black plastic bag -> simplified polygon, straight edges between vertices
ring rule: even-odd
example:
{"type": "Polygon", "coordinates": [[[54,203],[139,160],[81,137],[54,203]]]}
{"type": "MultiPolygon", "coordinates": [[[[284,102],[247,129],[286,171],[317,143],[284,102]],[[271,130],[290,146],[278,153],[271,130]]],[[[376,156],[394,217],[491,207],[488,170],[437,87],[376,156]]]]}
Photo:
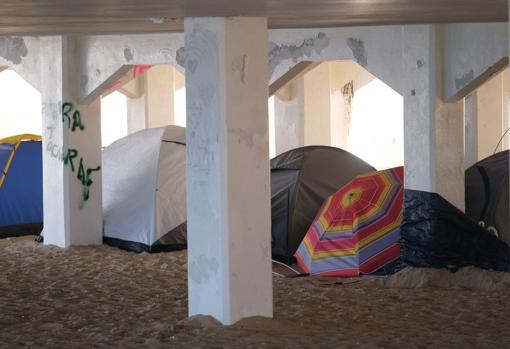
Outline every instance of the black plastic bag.
{"type": "Polygon", "coordinates": [[[482,268],[500,271],[510,271],[510,257],[508,245],[482,228],[477,223],[436,193],[432,193],[410,190],[405,190],[404,199],[404,217],[401,229],[401,238],[402,260],[404,264],[420,267],[430,267],[443,268],[462,267],[471,265],[482,268]]]}

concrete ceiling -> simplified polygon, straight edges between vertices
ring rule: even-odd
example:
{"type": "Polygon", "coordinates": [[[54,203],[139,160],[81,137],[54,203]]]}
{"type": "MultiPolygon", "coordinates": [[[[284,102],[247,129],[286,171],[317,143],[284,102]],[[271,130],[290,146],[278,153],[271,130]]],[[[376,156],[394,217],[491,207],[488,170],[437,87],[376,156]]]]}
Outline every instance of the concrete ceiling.
{"type": "Polygon", "coordinates": [[[506,21],[508,16],[508,0],[44,0],[0,0],[0,34],[42,34],[65,33],[103,33],[177,31],[182,31],[182,18],[186,16],[268,16],[270,28],[295,28],[395,24],[455,22],[475,22],[506,21]]]}

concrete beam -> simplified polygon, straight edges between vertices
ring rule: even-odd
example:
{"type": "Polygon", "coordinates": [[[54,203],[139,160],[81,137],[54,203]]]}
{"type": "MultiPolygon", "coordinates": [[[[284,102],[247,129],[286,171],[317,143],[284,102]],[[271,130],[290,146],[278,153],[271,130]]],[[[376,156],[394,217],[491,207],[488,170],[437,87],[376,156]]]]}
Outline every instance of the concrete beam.
{"type": "Polygon", "coordinates": [[[304,61],[297,64],[289,70],[289,71],[272,83],[270,84],[269,89],[269,96],[272,97],[275,93],[288,84],[307,73],[309,71],[313,69],[318,66],[321,62],[314,62],[304,61]]]}
{"type": "Polygon", "coordinates": [[[13,70],[24,79],[33,87],[37,90],[41,92],[40,74],[39,70],[41,59],[39,38],[35,37],[9,36],[0,37],[0,66],[8,68],[13,70]]]}
{"type": "Polygon", "coordinates": [[[142,96],[143,92],[143,83],[142,79],[138,76],[138,77],[127,82],[120,87],[119,87],[118,91],[124,94],[125,95],[129,98],[138,98],[142,96]]]}
{"type": "Polygon", "coordinates": [[[93,92],[98,90],[100,95],[105,92],[107,88],[103,83],[123,66],[150,64],[148,65],[169,64],[181,70],[181,65],[184,58],[179,55],[183,51],[184,39],[183,33],[162,33],[164,34],[102,35],[83,36],[80,40],[80,67],[81,75],[79,83],[80,100],[88,100],[93,92]]]}
{"type": "Polygon", "coordinates": [[[444,74],[444,92],[443,99],[450,102],[455,102],[465,97],[487,81],[493,76],[508,66],[509,47],[508,42],[508,23],[475,23],[453,24],[444,25],[444,39],[445,43],[444,58],[445,69],[444,74]]]}
{"type": "Polygon", "coordinates": [[[187,140],[188,286],[189,290],[189,315],[204,314],[213,316],[225,324],[231,324],[244,317],[255,316],[272,316],[272,283],[270,237],[270,211],[268,125],[267,30],[267,20],[263,18],[186,18],[185,23],[186,46],[187,140]]]}
{"type": "Polygon", "coordinates": [[[402,41],[402,26],[377,26],[373,27],[357,27],[310,29],[299,29],[273,30],[269,31],[269,61],[270,83],[277,81],[298,63],[304,61],[314,62],[333,61],[354,61],[398,92],[402,93],[402,41]]]}

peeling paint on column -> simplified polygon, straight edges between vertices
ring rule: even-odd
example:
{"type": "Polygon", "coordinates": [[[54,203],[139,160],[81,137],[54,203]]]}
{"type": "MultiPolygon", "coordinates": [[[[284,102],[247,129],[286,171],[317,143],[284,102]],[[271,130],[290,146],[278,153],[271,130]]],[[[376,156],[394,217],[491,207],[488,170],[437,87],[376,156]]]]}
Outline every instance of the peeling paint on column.
{"type": "Polygon", "coordinates": [[[278,65],[283,61],[290,59],[297,63],[299,59],[303,57],[311,57],[314,52],[319,55],[322,51],[328,47],[330,43],[329,37],[324,32],[319,32],[316,37],[309,38],[304,40],[299,45],[291,45],[285,44],[279,45],[273,42],[269,42],[268,46],[269,54],[269,74],[272,75],[278,65]]]}
{"type": "Polygon", "coordinates": [[[364,67],[368,67],[368,63],[365,46],[363,40],[355,38],[348,38],[347,40],[347,44],[350,49],[351,49],[353,56],[354,60],[359,64],[364,67]]]}
{"type": "Polygon", "coordinates": [[[244,84],[245,82],[245,78],[246,60],[247,56],[245,55],[241,55],[236,57],[235,58],[232,62],[232,70],[235,72],[239,72],[241,82],[244,84]]]}
{"type": "Polygon", "coordinates": [[[207,281],[211,274],[217,274],[219,266],[218,261],[214,258],[208,258],[202,254],[197,260],[191,263],[190,268],[189,275],[193,281],[199,284],[203,281],[207,281]]]}
{"type": "Polygon", "coordinates": [[[462,76],[457,78],[456,76],[455,81],[455,85],[457,90],[459,90],[461,89],[470,83],[474,78],[474,72],[472,68],[471,70],[462,76]]]}
{"type": "Polygon", "coordinates": [[[27,47],[23,38],[19,37],[0,37],[0,56],[13,63],[14,64],[21,64],[23,57],[26,57],[28,53],[27,47]]]}
{"type": "Polygon", "coordinates": [[[177,64],[184,68],[185,68],[185,57],[186,57],[185,53],[185,49],[184,47],[180,47],[176,52],[176,55],[175,60],[177,64]]]}
{"type": "Polygon", "coordinates": [[[125,60],[128,62],[131,62],[133,60],[134,56],[134,54],[132,50],[128,47],[126,47],[123,52],[125,60]]]}

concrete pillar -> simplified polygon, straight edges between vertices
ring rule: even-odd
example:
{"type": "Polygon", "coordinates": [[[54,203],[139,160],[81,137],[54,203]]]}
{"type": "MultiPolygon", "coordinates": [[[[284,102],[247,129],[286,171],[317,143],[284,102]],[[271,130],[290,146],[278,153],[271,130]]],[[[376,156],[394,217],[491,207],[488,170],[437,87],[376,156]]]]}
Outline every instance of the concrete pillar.
{"type": "Polygon", "coordinates": [[[122,90],[128,97],[127,107],[128,113],[128,133],[132,133],[142,129],[158,127],[174,124],[174,93],[176,85],[182,87],[183,79],[179,77],[177,83],[174,78],[175,69],[169,65],[157,65],[152,67],[122,88],[122,90]]]}
{"type": "Polygon", "coordinates": [[[441,26],[431,25],[403,26],[403,49],[404,77],[403,81],[404,111],[405,188],[430,192],[437,192],[459,208],[464,209],[464,143],[463,132],[464,124],[462,103],[443,103],[442,98],[442,75],[443,47],[441,26]]]}
{"type": "Polygon", "coordinates": [[[465,157],[464,164],[466,169],[470,167],[475,164],[478,160],[478,101],[477,92],[475,91],[467,96],[464,101],[464,108],[465,130],[465,157]]]}
{"type": "Polygon", "coordinates": [[[352,103],[355,89],[362,87],[375,78],[355,62],[324,62],[280,89],[275,95],[276,154],[280,154],[288,150],[305,145],[325,145],[347,149],[352,117],[352,103]]]}
{"type": "Polygon", "coordinates": [[[305,145],[322,145],[331,146],[331,135],[332,131],[331,124],[331,101],[330,78],[330,71],[328,63],[323,63],[304,75],[304,141],[305,145]]]}
{"type": "Polygon", "coordinates": [[[342,77],[337,75],[335,69],[333,69],[330,83],[331,93],[331,144],[332,146],[347,150],[348,148],[348,140],[352,122],[352,106],[354,95],[354,79],[347,82],[342,77]]]}
{"type": "Polygon", "coordinates": [[[436,116],[436,138],[437,142],[436,147],[436,154],[437,168],[436,166],[437,192],[458,208],[463,211],[465,210],[465,176],[464,153],[464,102],[461,100],[455,103],[444,103],[438,100],[438,108],[436,116]]]}
{"type": "Polygon", "coordinates": [[[79,85],[78,52],[75,41],[71,36],[41,37],[41,67],[43,134],[43,181],[44,203],[44,243],[64,247],[72,245],[102,244],[102,201],[100,100],[98,99],[88,105],[80,104],[77,91],[79,85]]]}
{"type": "MultiPolygon", "coordinates": [[[[503,132],[505,133],[510,127],[510,115],[509,111],[510,103],[510,90],[509,71],[508,67],[502,74],[502,87],[503,89],[502,94],[503,126],[503,132]]],[[[510,149],[510,130],[503,139],[502,142],[502,150],[506,150],[510,149]]]]}
{"type": "Polygon", "coordinates": [[[272,283],[270,237],[270,205],[268,143],[268,109],[267,18],[186,18],[184,22],[186,51],[187,115],[187,182],[189,315],[202,314],[211,315],[225,324],[231,324],[244,317],[255,316],[272,316],[272,283]]]}
{"type": "Polygon", "coordinates": [[[168,65],[155,65],[145,72],[145,82],[146,104],[149,128],[159,127],[174,124],[174,68],[168,65]]]}
{"type": "Polygon", "coordinates": [[[495,151],[497,152],[503,150],[503,141],[497,146],[503,134],[506,130],[504,123],[505,116],[504,113],[504,91],[503,74],[498,74],[479,88],[477,92],[478,99],[477,103],[478,109],[478,161],[492,155],[495,151]]]}
{"type": "Polygon", "coordinates": [[[146,110],[146,105],[145,82],[144,73],[131,81],[120,89],[120,92],[124,93],[127,97],[127,117],[128,135],[141,130],[148,128],[148,122],[146,110]]]}
{"type": "Polygon", "coordinates": [[[275,115],[275,153],[278,155],[292,149],[304,146],[304,78],[300,77],[295,81],[284,87],[274,95],[275,115]]]}

